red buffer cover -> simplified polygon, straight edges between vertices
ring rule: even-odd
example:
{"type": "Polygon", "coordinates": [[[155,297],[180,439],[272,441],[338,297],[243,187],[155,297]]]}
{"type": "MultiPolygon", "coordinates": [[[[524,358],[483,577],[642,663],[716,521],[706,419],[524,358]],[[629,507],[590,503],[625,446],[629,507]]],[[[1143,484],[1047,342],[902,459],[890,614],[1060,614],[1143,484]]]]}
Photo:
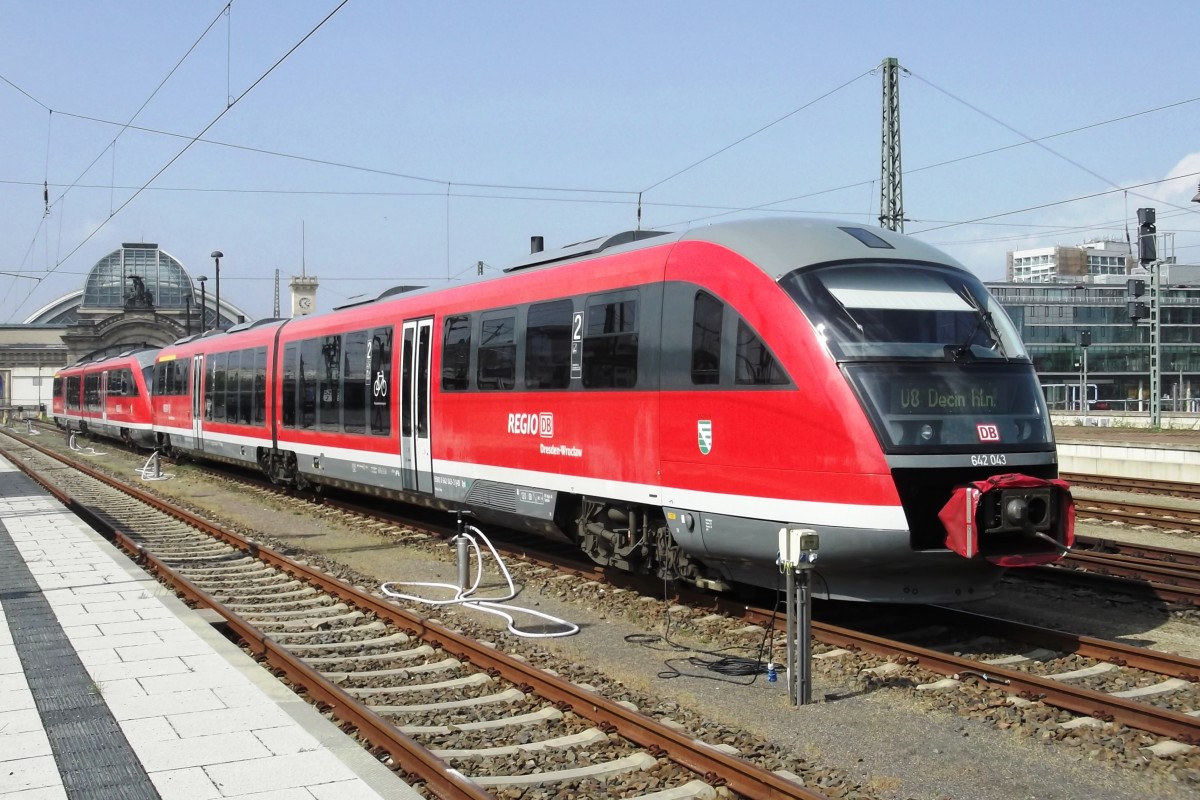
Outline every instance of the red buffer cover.
{"type": "MultiPolygon", "coordinates": [[[[998,475],[957,488],[938,515],[947,532],[946,546],[969,560],[980,555],[977,513],[981,498],[989,492],[1010,489],[1037,488],[1052,486],[1060,490],[1056,495],[1060,501],[1059,517],[1062,528],[1061,547],[1070,548],[1074,542],[1075,507],[1070,492],[1070,484],[1060,479],[1042,479],[1016,473],[998,475]]],[[[1061,552],[1053,552],[985,556],[991,563],[1006,567],[1033,566],[1055,562],[1061,558],[1061,552]]]]}

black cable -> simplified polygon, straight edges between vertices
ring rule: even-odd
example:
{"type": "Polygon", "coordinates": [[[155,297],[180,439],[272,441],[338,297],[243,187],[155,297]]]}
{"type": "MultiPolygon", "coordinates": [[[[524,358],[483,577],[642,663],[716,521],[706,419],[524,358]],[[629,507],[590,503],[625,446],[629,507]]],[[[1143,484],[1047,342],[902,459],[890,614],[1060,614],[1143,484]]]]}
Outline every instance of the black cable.
{"type": "MultiPolygon", "coordinates": [[[[681,659],[668,658],[663,662],[666,669],[657,673],[657,678],[672,679],[684,676],[730,683],[746,686],[752,685],[765,670],[763,654],[770,651],[771,644],[782,591],[777,580],[776,598],[771,617],[755,657],[726,655],[727,651],[740,649],[736,646],[712,650],[695,648],[672,641],[670,635],[671,627],[671,616],[668,608],[663,635],[643,634],[631,634],[623,638],[627,642],[652,649],[701,654],[681,659]],[[709,675],[698,672],[685,672],[675,666],[676,662],[681,662],[691,667],[717,674],[709,675]],[[751,676],[749,681],[729,680],[733,678],[751,676]],[[656,647],[660,642],[666,647],[656,647]],[[713,657],[707,659],[700,656],[713,657]]],[[[668,580],[664,577],[664,601],[667,597],[668,580]]]]}

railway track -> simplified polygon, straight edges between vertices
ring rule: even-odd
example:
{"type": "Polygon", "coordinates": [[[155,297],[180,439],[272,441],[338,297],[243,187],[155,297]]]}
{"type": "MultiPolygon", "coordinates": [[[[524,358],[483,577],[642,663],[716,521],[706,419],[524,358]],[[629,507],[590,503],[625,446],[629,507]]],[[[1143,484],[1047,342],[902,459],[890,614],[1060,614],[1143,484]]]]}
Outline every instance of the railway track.
{"type": "Polygon", "coordinates": [[[1200,607],[1200,553],[1156,546],[1121,542],[1115,540],[1081,536],[1076,538],[1076,546],[1060,563],[1036,568],[1029,577],[1096,588],[1103,587],[1128,594],[1146,596],[1171,604],[1200,607]]]}
{"type": "Polygon", "coordinates": [[[1077,520],[1096,520],[1134,526],[1148,526],[1171,531],[1179,531],[1191,534],[1200,534],[1200,510],[1178,508],[1149,503],[1137,503],[1115,500],[1105,500],[1093,497],[1076,497],[1077,520]]]}
{"type": "MultiPolygon", "coordinates": [[[[998,692],[1004,699],[996,701],[1018,710],[1031,702],[1034,708],[1054,707],[1070,713],[1062,721],[1067,732],[1081,725],[1108,724],[1124,725],[1166,738],[1146,746],[1168,748],[1200,742],[1200,721],[1187,713],[1200,708],[1195,682],[1200,672],[1200,664],[1136,648],[975,616],[959,618],[948,637],[932,642],[920,637],[906,642],[901,635],[854,630],[823,622],[814,623],[818,663],[849,659],[866,661],[861,668],[869,680],[885,683],[907,682],[925,692],[945,693],[948,698],[960,697],[963,685],[998,692]]],[[[691,598],[698,608],[717,610],[763,625],[781,623],[768,609],[747,609],[744,604],[719,600],[707,595],[691,598]]],[[[371,693],[388,687],[369,684],[376,676],[356,675],[350,688],[371,693]]],[[[338,674],[404,669],[403,665],[388,667],[366,658],[367,668],[343,669],[338,674]]],[[[957,612],[946,609],[935,612],[942,620],[957,612]]],[[[320,658],[337,659],[338,655],[321,653],[320,658]]]]}
{"type": "Polygon", "coordinates": [[[110,479],[81,465],[70,468],[28,445],[11,445],[6,455],[97,528],[108,529],[115,541],[189,600],[216,613],[247,648],[403,772],[438,797],[489,797],[488,792],[537,787],[573,787],[578,796],[669,797],[821,798],[788,775],[776,774],[576,684],[570,683],[304,563],[290,559],[128,486],[115,487],[110,479]]]}
{"type": "Polygon", "coordinates": [[[1064,473],[1060,476],[1075,488],[1108,491],[1142,493],[1200,501],[1200,488],[1194,484],[1182,482],[1132,478],[1113,476],[1102,476],[1077,473],[1064,473]]]}
{"type": "MultiPolygon", "coordinates": [[[[912,616],[878,620],[875,625],[887,631],[885,643],[875,643],[861,631],[846,637],[846,645],[874,648],[903,657],[875,671],[880,680],[897,677],[912,663],[949,677],[945,681],[917,684],[920,690],[950,694],[962,682],[975,682],[1002,689],[1010,703],[1020,706],[1035,698],[1047,705],[1073,713],[1059,724],[1065,731],[1084,726],[1121,724],[1167,737],[1155,752],[1176,752],[1179,743],[1200,744],[1200,661],[1172,654],[1020,623],[947,607],[926,607],[918,617],[922,624],[914,631],[912,616]]],[[[821,633],[822,641],[829,641],[828,632],[821,633]]]]}

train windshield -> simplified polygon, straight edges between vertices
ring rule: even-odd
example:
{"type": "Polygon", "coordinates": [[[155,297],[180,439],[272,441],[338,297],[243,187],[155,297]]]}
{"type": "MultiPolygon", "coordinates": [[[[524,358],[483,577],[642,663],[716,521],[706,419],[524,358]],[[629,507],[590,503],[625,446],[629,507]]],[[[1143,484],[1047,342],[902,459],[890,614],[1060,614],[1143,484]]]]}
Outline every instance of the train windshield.
{"type": "Polygon", "coordinates": [[[861,262],[826,265],[795,270],[779,282],[805,313],[831,356],[838,362],[868,412],[886,452],[895,453],[1032,451],[1046,448],[1054,439],[1033,365],[1008,315],[972,274],[953,267],[911,262],[861,262]]]}
{"type": "Polygon", "coordinates": [[[862,262],[805,268],[788,274],[779,282],[809,318],[831,355],[838,361],[889,359],[929,359],[960,362],[1029,360],[1014,326],[1002,307],[973,275],[958,269],[928,264],[862,262]]]}

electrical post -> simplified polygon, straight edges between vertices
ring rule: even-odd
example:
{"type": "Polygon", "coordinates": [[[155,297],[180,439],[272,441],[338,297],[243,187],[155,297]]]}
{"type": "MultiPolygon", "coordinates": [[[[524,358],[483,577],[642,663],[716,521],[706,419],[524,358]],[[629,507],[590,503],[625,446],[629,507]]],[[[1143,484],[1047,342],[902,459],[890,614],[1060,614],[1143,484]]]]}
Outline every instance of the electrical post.
{"type": "Polygon", "coordinates": [[[1151,390],[1150,421],[1151,427],[1161,427],[1162,420],[1161,383],[1161,310],[1160,271],[1157,256],[1156,229],[1156,212],[1154,208],[1138,208],[1137,215],[1139,224],[1138,231],[1138,259],[1140,264],[1150,272],[1149,308],[1150,336],[1150,382],[1151,390]]]}
{"type": "Polygon", "coordinates": [[[810,529],[783,528],[779,532],[779,560],[787,581],[786,672],[788,679],[788,698],[791,705],[805,705],[811,703],[811,634],[812,612],[811,575],[819,546],[819,535],[810,529]]]}
{"type": "Polygon", "coordinates": [[[1148,318],[1150,329],[1150,427],[1161,427],[1161,344],[1160,271],[1157,256],[1156,233],[1156,213],[1154,208],[1141,208],[1137,210],[1138,223],[1137,257],[1141,266],[1149,272],[1150,283],[1147,301],[1138,301],[1147,287],[1144,280],[1131,278],[1127,281],[1128,297],[1127,306],[1131,322],[1136,326],[1140,319],[1148,318]]]}
{"type": "Polygon", "coordinates": [[[1082,352],[1081,365],[1081,382],[1080,391],[1082,415],[1082,422],[1085,427],[1088,423],[1088,410],[1089,403],[1087,394],[1088,348],[1091,344],[1092,336],[1090,329],[1079,332],[1079,341],[1082,352]]]}

